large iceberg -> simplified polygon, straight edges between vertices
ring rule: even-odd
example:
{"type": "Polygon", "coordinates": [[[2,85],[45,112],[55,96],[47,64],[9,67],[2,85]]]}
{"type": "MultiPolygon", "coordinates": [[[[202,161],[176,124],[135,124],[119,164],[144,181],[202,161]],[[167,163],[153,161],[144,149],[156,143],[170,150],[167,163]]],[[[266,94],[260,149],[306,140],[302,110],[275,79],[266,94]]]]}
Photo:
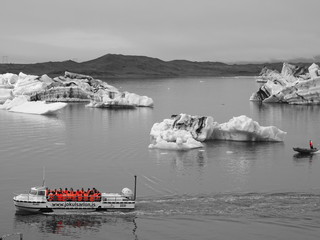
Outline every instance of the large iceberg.
{"type": "Polygon", "coordinates": [[[243,141],[271,141],[278,142],[284,140],[286,133],[274,126],[260,126],[257,122],[246,116],[242,115],[243,116],[234,117],[227,122],[220,124],[214,121],[213,117],[209,116],[193,116],[185,114],[181,114],[177,115],[172,115],[170,119],[164,119],[162,122],[154,124],[150,132],[150,143],[149,148],[168,149],[182,150],[203,147],[202,142],[209,140],[220,140],[243,141]]]}
{"type": "Polygon", "coordinates": [[[261,72],[264,72],[264,78],[267,79],[266,83],[261,86],[257,92],[253,93],[250,99],[251,101],[270,102],[296,104],[320,104],[320,69],[318,65],[314,63],[308,68],[304,67],[301,67],[286,63],[284,63],[282,69],[281,73],[274,70],[265,69],[261,72]]]}
{"type": "Polygon", "coordinates": [[[98,79],[95,79],[90,76],[75,73],[65,72],[64,76],[60,76],[53,79],[46,75],[38,76],[21,73],[17,75],[9,73],[0,75],[0,103],[4,102],[8,99],[12,99],[17,96],[24,95],[29,96],[31,101],[64,102],[91,102],[86,106],[91,107],[142,107],[153,107],[153,100],[146,96],[140,96],[136,94],[127,92],[121,92],[116,88],[98,79]]]}
{"type": "Polygon", "coordinates": [[[68,104],[66,103],[59,102],[53,103],[47,103],[44,101],[29,101],[28,97],[22,95],[17,97],[16,97],[12,100],[8,99],[4,104],[0,105],[0,109],[5,110],[7,110],[11,112],[16,112],[33,114],[44,115],[54,114],[55,113],[59,110],[63,108],[68,104]]]}
{"type": "Polygon", "coordinates": [[[33,95],[32,98],[50,101],[71,101],[75,102],[82,101],[89,101],[91,102],[85,106],[89,107],[108,108],[117,107],[131,108],[138,107],[153,107],[153,101],[151,98],[144,96],[140,96],[136,94],[127,92],[121,92],[113,86],[101,80],[92,78],[91,76],[68,72],[65,72],[65,75],[53,79],[53,83],[46,88],[44,90],[33,95]]]}

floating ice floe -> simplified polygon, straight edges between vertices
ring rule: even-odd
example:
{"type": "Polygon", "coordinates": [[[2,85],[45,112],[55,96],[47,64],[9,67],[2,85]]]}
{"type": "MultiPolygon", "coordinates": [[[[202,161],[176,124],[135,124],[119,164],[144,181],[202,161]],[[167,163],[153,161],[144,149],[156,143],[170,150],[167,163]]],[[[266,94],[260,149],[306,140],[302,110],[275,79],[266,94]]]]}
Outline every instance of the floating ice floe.
{"type": "Polygon", "coordinates": [[[287,133],[283,131],[274,126],[260,126],[259,123],[246,116],[242,115],[243,116],[234,117],[227,122],[220,124],[216,129],[215,127],[211,135],[210,139],[224,140],[243,141],[259,141],[276,142],[283,141],[286,134],[287,133]]]}
{"type": "Polygon", "coordinates": [[[66,103],[59,102],[53,103],[47,103],[44,101],[28,101],[27,97],[22,95],[17,97],[12,100],[6,100],[5,104],[0,105],[0,109],[5,110],[7,110],[11,112],[16,112],[33,114],[44,115],[54,114],[55,113],[59,110],[63,108],[68,104],[66,103]]]}
{"type": "Polygon", "coordinates": [[[94,97],[90,102],[90,103],[86,105],[87,107],[108,108],[126,108],[145,107],[152,107],[153,105],[153,100],[150,98],[146,96],[140,96],[136,94],[127,92],[124,92],[120,94],[120,92],[118,93],[113,92],[113,94],[105,93],[101,93],[103,94],[94,97]]]}
{"type": "Polygon", "coordinates": [[[75,73],[65,72],[65,76],[60,76],[53,79],[46,75],[39,76],[33,75],[28,75],[21,73],[18,75],[9,73],[5,74],[0,74],[0,103],[4,103],[8,99],[12,99],[17,96],[24,95],[29,96],[30,101],[65,102],[91,102],[86,106],[91,107],[98,107],[102,108],[107,107],[153,107],[153,100],[146,96],[140,96],[136,94],[127,92],[121,92],[116,88],[98,79],[95,79],[90,76],[75,73]]]}
{"type": "Polygon", "coordinates": [[[220,124],[214,121],[212,117],[198,116],[193,116],[185,114],[180,114],[178,115],[174,115],[169,119],[164,119],[163,122],[157,123],[154,124],[150,132],[151,143],[150,143],[149,148],[170,149],[180,150],[198,148],[204,147],[203,146],[202,142],[209,140],[220,140],[243,141],[283,141],[287,133],[274,126],[266,126],[268,127],[261,126],[250,118],[244,115],[232,118],[229,122],[220,124]]]}
{"type": "Polygon", "coordinates": [[[249,100],[255,101],[279,103],[300,104],[320,104],[320,69],[318,65],[314,63],[308,68],[296,66],[284,62],[281,73],[275,70],[271,70],[264,68],[262,71],[262,77],[267,81],[259,89],[257,92],[253,93],[249,100]]]}

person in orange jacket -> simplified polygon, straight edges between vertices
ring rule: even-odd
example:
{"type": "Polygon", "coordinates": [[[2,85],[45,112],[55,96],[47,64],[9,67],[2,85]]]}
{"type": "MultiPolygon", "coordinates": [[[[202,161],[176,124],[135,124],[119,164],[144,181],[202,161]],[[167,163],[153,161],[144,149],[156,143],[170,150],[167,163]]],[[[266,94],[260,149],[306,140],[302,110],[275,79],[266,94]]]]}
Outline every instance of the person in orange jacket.
{"type": "Polygon", "coordinates": [[[61,191],[60,191],[57,193],[58,201],[63,201],[63,195],[61,191]]]}
{"type": "Polygon", "coordinates": [[[84,201],[88,201],[89,200],[89,196],[88,192],[84,192],[83,197],[84,195],[83,199],[84,201]]]}

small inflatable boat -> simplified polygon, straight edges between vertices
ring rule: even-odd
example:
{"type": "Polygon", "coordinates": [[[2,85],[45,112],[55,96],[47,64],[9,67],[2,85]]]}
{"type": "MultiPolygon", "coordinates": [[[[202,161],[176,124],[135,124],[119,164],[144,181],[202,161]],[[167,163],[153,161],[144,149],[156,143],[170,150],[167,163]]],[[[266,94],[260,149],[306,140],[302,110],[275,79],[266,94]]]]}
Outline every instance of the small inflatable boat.
{"type": "Polygon", "coordinates": [[[318,149],[316,148],[310,149],[312,148],[305,148],[293,147],[293,150],[301,154],[312,154],[318,151],[318,149]]]}

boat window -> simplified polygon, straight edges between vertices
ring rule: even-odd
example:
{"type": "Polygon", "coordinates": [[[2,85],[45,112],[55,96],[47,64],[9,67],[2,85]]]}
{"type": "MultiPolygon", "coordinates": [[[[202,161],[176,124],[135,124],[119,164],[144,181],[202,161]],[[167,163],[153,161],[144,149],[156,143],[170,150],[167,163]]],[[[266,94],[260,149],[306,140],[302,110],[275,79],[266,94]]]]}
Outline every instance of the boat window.
{"type": "Polygon", "coordinates": [[[37,191],[32,189],[30,190],[30,194],[36,195],[37,193],[37,191]]]}
{"type": "Polygon", "coordinates": [[[40,191],[39,190],[38,195],[43,196],[45,196],[45,191],[40,191]]]}

